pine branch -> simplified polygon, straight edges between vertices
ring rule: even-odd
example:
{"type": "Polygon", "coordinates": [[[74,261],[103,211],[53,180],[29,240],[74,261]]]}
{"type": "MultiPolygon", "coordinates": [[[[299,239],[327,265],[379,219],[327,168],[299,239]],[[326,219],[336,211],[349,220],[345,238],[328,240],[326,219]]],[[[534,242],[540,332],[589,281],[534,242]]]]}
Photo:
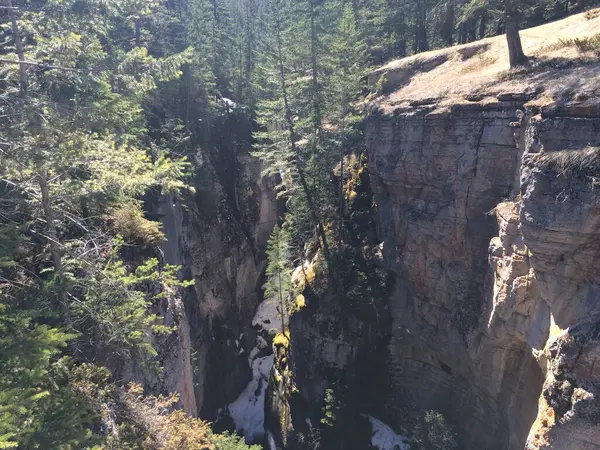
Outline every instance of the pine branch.
{"type": "Polygon", "coordinates": [[[0,58],[0,63],[20,65],[25,65],[34,66],[47,69],[63,70],[68,71],[76,71],[80,73],[81,69],[45,64],[32,61],[25,61],[27,60],[19,61],[4,59],[0,58]]]}

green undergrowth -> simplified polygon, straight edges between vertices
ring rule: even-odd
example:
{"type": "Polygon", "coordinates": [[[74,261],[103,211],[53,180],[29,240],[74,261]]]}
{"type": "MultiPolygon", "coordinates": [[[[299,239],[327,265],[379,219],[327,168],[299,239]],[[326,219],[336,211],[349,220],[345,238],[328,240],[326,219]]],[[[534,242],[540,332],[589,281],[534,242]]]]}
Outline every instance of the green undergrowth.
{"type": "Polygon", "coordinates": [[[456,435],[452,427],[447,421],[444,415],[436,411],[431,410],[424,412],[415,425],[412,431],[412,442],[411,450],[452,450],[458,448],[456,435]]]}
{"type": "MultiPolygon", "coordinates": [[[[328,298],[332,299],[336,308],[340,309],[342,317],[350,317],[371,323],[375,323],[384,318],[387,299],[393,287],[394,279],[392,272],[386,267],[378,244],[376,226],[374,219],[375,215],[366,155],[349,158],[347,178],[344,183],[345,197],[347,208],[344,220],[345,240],[331,250],[331,262],[335,276],[335,286],[331,290],[331,286],[327,286],[328,298]]],[[[323,279],[324,270],[320,265],[317,278],[323,279]]]]}

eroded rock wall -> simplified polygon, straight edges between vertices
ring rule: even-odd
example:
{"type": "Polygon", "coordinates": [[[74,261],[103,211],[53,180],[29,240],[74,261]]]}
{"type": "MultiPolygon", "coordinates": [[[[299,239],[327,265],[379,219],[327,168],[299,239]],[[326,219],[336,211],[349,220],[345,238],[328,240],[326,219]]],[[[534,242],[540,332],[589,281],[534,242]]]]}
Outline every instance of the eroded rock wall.
{"type": "Polygon", "coordinates": [[[528,448],[597,449],[597,375],[593,369],[597,354],[594,316],[600,303],[598,290],[599,220],[598,187],[588,169],[583,177],[543,161],[552,152],[600,143],[600,119],[590,113],[589,101],[585,107],[539,108],[526,104],[535,94],[516,93],[461,101],[443,106],[422,104],[373,111],[366,126],[371,183],[378,209],[379,238],[384,242],[384,256],[399,276],[396,291],[389,302],[393,320],[389,350],[396,394],[405,399],[397,408],[410,411],[434,409],[442,411],[459,432],[460,448],[522,449],[529,435],[528,448]],[[586,358],[567,357],[579,349],[586,358]]]}
{"type": "MultiPolygon", "coordinates": [[[[397,110],[390,114],[376,112],[371,115],[367,131],[367,145],[372,186],[378,208],[380,237],[384,244],[384,254],[399,276],[397,288],[389,303],[393,319],[390,355],[396,389],[408,400],[402,407],[440,410],[457,426],[463,448],[496,448],[501,436],[507,433],[508,426],[499,397],[492,393],[480,372],[495,369],[484,365],[480,367],[472,357],[470,340],[485,312],[488,281],[488,247],[490,240],[496,233],[494,218],[488,213],[504,198],[510,197],[516,189],[515,182],[520,162],[520,153],[514,139],[511,124],[517,120],[517,100],[488,103],[467,103],[439,111],[434,105],[397,110]]],[[[536,415],[533,408],[528,415],[536,415]]]]}
{"type": "Polygon", "coordinates": [[[521,179],[521,197],[520,228],[523,239],[531,255],[530,262],[541,296],[548,305],[551,315],[550,335],[540,359],[546,376],[540,398],[538,416],[529,434],[527,449],[600,449],[600,344],[598,331],[600,327],[600,158],[599,150],[588,145],[600,143],[600,114],[593,118],[587,105],[572,105],[567,113],[557,115],[554,109],[543,110],[528,121],[521,179]]]}
{"type": "Polygon", "coordinates": [[[249,156],[249,147],[239,150],[225,143],[219,156],[226,159],[213,160],[215,156],[199,150],[194,162],[196,176],[192,184],[196,192],[182,199],[164,198],[158,211],[162,218],[164,231],[168,239],[163,248],[165,263],[181,265],[184,278],[194,280],[194,285],[183,293],[180,324],[176,348],[164,348],[169,355],[165,365],[171,383],[165,388],[180,393],[182,405],[186,411],[210,420],[216,419],[219,410],[235,399],[252,376],[248,363],[248,353],[255,343],[255,331],[252,326],[252,318],[261,298],[262,275],[264,270],[266,242],[278,216],[277,202],[271,181],[262,177],[259,161],[249,156]]]}

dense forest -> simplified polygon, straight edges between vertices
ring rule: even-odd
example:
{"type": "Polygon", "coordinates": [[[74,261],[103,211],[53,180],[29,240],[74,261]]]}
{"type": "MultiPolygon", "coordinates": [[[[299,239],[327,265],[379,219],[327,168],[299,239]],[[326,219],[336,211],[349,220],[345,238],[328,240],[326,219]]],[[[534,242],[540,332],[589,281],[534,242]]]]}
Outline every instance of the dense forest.
{"type": "Polygon", "coordinates": [[[144,393],[127,379],[125,365],[161,373],[154,341],[174,331],[155,312],[161,301],[191,285],[178,275],[178,267],[164,264],[160,249],[165,239],[159,222],[148,213],[147,203],[165,194],[179,198],[194,195],[195,159],[199,149],[215,151],[223,134],[223,114],[236,114],[248,127],[254,155],[263,162],[264,175],[275,178],[286,212],[270,241],[267,292],[279,300],[283,332],[294,305],[289,305],[291,269],[319,248],[330,289],[351,299],[369,296],[380,274],[353,277],[362,262],[351,251],[363,238],[346,203],[352,200],[347,186],[357,181],[347,174],[363,152],[361,99],[368,94],[365,77],[369,69],[393,59],[508,32],[514,65],[528,63],[518,43],[518,29],[562,18],[599,3],[589,0],[469,0],[6,0],[0,8],[0,358],[0,448],[39,449],[96,448],[249,449],[241,438],[212,432],[208,424],[177,410],[178,400],[165,392],[144,393]]]}

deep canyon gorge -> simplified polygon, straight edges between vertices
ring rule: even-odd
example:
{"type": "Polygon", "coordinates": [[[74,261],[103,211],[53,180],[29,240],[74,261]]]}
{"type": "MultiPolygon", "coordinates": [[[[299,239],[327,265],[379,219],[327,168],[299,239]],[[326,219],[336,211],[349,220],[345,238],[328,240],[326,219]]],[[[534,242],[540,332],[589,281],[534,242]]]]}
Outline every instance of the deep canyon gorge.
{"type": "MultiPolygon", "coordinates": [[[[379,85],[380,93],[368,100],[365,134],[369,185],[377,244],[370,249],[395,278],[385,309],[387,318],[363,323],[351,317],[340,327],[321,326],[338,310],[325,300],[296,314],[290,320],[291,341],[285,364],[293,378],[298,399],[290,402],[281,389],[281,374],[251,366],[258,359],[273,358],[269,320],[260,327],[253,318],[261,300],[267,236],[282,211],[270,180],[261,176],[260,164],[245,151],[231,156],[226,170],[216,171],[218,163],[199,153],[196,159],[212,187],[203,189],[198,175],[198,192],[192,204],[166,199],[158,207],[169,242],[163,247],[166,262],[181,265],[196,285],[172,306],[180,329],[164,346],[167,389],[180,393],[184,410],[215,421],[251,382],[256,389],[253,401],[265,401],[257,410],[265,414],[271,448],[282,448],[296,432],[316,420],[332,373],[361,370],[361,380],[371,384],[371,402],[362,413],[375,416],[399,432],[416,412],[431,409],[442,412],[457,431],[460,449],[600,449],[600,156],[594,147],[600,143],[600,87],[598,62],[556,68],[542,65],[508,79],[465,81],[466,85],[444,90],[439,86],[455,82],[441,77],[447,63],[465,68],[496,44],[491,40],[435,52],[385,66],[369,76],[371,86],[379,85]]],[[[250,439],[264,436],[240,430],[250,439]]]]}
{"type": "Polygon", "coordinates": [[[4,0],[0,6],[0,449],[37,450],[600,450],[600,0],[4,0]]]}

